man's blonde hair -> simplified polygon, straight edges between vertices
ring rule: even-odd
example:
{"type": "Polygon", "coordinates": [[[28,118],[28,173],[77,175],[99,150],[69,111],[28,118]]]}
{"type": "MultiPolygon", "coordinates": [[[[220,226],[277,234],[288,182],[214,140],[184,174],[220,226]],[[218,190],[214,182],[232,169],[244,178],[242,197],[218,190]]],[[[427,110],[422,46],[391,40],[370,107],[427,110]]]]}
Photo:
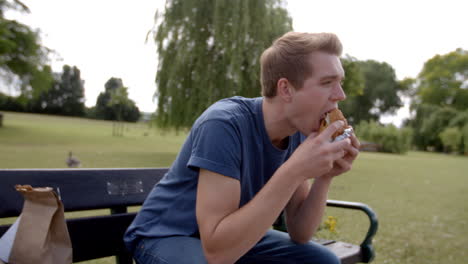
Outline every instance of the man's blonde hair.
{"type": "Polygon", "coordinates": [[[337,56],[341,56],[342,50],[342,44],[336,35],[332,33],[310,33],[288,32],[273,42],[272,46],[265,50],[260,58],[261,68],[261,75],[262,95],[266,97],[272,97],[276,96],[276,89],[277,83],[280,78],[286,78],[297,90],[302,86],[306,78],[310,76],[313,70],[307,59],[312,52],[321,51],[329,53],[337,56]]]}

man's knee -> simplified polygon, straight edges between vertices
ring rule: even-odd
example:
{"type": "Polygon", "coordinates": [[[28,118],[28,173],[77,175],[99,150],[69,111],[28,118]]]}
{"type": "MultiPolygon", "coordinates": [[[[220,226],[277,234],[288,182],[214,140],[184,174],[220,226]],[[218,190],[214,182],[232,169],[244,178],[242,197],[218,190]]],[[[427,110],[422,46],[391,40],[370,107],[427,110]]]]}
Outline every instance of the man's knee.
{"type": "Polygon", "coordinates": [[[305,243],[303,250],[304,250],[308,253],[305,253],[301,263],[314,264],[320,263],[321,264],[340,264],[341,262],[337,255],[331,251],[331,250],[324,246],[316,243],[312,243],[306,244],[305,243]]]}
{"type": "MultiPolygon", "coordinates": [[[[323,263],[332,264],[340,264],[341,262],[341,261],[338,256],[331,251],[330,250],[326,250],[328,251],[327,255],[324,260],[323,263]]],[[[321,261],[320,263],[322,263],[321,261]]]]}
{"type": "Polygon", "coordinates": [[[179,236],[180,237],[172,237],[157,239],[147,239],[146,241],[142,241],[140,248],[136,250],[134,257],[139,264],[153,263],[176,264],[207,264],[206,260],[203,253],[200,240],[196,238],[179,236]]]}
{"type": "Polygon", "coordinates": [[[329,249],[324,246],[320,246],[322,247],[320,251],[320,253],[318,257],[319,259],[319,261],[315,261],[312,263],[336,264],[340,264],[341,262],[338,256],[329,249]]]}

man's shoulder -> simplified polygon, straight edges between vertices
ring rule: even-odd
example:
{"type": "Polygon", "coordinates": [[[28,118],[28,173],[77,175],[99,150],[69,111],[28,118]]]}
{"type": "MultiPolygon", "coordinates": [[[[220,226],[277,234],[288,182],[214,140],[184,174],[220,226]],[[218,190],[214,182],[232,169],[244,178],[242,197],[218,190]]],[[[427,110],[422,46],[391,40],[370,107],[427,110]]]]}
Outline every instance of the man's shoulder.
{"type": "Polygon", "coordinates": [[[258,114],[258,106],[260,98],[246,98],[238,96],[227,98],[218,101],[212,105],[201,115],[197,121],[197,123],[201,123],[214,120],[231,122],[240,118],[246,117],[250,117],[258,114]]]}
{"type": "Polygon", "coordinates": [[[257,110],[256,108],[261,98],[247,98],[239,96],[235,96],[228,98],[222,99],[213,104],[212,106],[208,108],[208,110],[230,112],[235,114],[237,113],[250,112],[248,111],[254,112],[257,110]]]}

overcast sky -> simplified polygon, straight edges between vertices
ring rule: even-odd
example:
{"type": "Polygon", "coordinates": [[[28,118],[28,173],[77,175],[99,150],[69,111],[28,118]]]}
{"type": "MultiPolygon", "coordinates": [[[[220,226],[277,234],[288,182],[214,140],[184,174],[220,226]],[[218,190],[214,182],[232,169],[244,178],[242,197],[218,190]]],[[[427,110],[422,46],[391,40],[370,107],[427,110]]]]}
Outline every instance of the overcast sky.
{"type": "MultiPolygon", "coordinates": [[[[134,100],[142,111],[153,112],[157,104],[152,99],[156,88],[154,82],[157,63],[155,46],[151,41],[145,42],[147,32],[152,28],[155,11],[164,5],[165,0],[22,0],[30,8],[31,13],[26,15],[6,14],[11,18],[17,18],[35,28],[40,29],[44,45],[54,50],[57,55],[52,57],[52,66],[55,71],[61,71],[62,64],[75,65],[81,70],[82,77],[85,81],[86,106],[94,106],[99,93],[104,90],[104,83],[111,77],[120,77],[129,89],[129,97],[134,100]]],[[[303,0],[289,0],[287,7],[292,17],[295,31],[318,32],[335,32],[344,44],[344,52],[360,60],[370,59],[387,62],[394,67],[398,79],[417,76],[426,61],[437,54],[444,54],[459,48],[468,49],[467,19],[468,1],[464,0],[332,0],[323,1],[303,0]]],[[[397,116],[385,118],[384,122],[393,122],[398,125],[402,117],[409,115],[407,109],[401,109],[397,116]]]]}

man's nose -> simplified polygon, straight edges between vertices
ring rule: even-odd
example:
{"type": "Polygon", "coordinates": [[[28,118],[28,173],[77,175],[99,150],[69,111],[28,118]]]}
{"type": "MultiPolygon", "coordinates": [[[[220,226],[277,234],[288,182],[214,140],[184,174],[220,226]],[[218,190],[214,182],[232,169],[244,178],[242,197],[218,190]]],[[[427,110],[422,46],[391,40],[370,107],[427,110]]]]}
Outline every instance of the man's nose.
{"type": "Polygon", "coordinates": [[[342,101],[346,99],[346,95],[341,85],[342,84],[338,84],[335,88],[332,95],[332,100],[335,101],[342,101]]]}

